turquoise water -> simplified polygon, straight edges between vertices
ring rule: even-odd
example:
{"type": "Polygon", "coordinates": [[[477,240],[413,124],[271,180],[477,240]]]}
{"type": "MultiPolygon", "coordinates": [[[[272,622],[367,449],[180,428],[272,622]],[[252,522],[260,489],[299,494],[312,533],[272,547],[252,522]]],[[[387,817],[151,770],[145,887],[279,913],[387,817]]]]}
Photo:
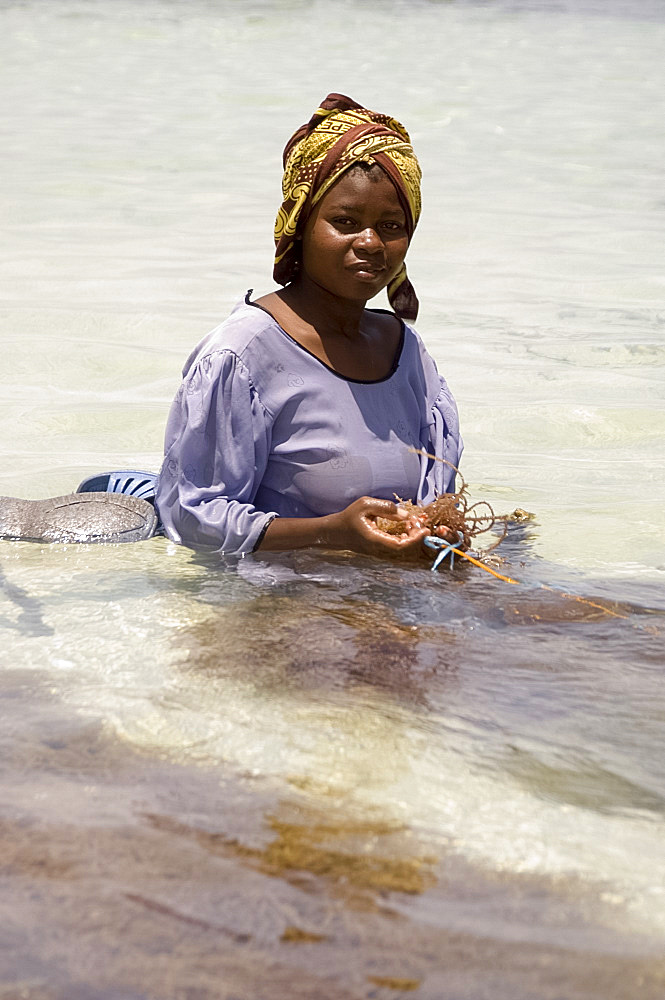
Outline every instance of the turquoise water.
{"type": "Polygon", "coordinates": [[[0,91],[3,103],[1,314],[2,494],[29,497],[65,494],[85,475],[110,467],[158,468],[166,414],[187,352],[250,287],[268,291],[281,146],[327,92],[338,90],[399,116],[410,129],[424,169],[425,212],[409,255],[409,270],[422,302],[419,328],[458,397],[466,443],[463,469],[472,493],[505,512],[520,506],[536,514],[501,545],[513,587],[470,567],[440,574],[351,556],[302,553],[222,567],[161,541],[116,548],[0,543],[2,741],[0,995],[14,998],[370,998],[661,998],[665,990],[663,721],[665,642],[663,247],[663,18],[660,4],[541,3],[155,3],[0,3],[0,91]]]}

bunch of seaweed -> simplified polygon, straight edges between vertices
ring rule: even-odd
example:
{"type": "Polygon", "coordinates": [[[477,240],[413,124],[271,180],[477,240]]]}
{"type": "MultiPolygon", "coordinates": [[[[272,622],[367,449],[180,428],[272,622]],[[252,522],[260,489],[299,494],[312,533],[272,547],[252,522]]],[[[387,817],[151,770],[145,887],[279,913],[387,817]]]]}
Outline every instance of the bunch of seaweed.
{"type": "MultiPolygon", "coordinates": [[[[506,536],[508,521],[516,519],[515,515],[497,515],[488,501],[472,501],[469,495],[468,485],[461,473],[453,464],[443,459],[437,459],[452,468],[461,482],[458,492],[441,494],[428,504],[424,505],[415,504],[411,501],[404,501],[396,496],[397,505],[430,530],[431,534],[453,541],[466,549],[471,548],[473,540],[478,536],[491,530],[499,524],[503,525],[502,534],[495,542],[483,551],[483,556],[496,548],[506,536]]],[[[408,530],[407,523],[378,517],[377,526],[382,530],[390,534],[403,534],[408,530]]]]}

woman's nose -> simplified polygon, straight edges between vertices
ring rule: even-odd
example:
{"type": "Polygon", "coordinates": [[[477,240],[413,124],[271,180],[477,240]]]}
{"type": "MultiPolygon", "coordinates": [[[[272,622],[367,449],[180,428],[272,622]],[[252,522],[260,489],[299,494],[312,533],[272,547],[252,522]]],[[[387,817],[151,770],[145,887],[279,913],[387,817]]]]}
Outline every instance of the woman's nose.
{"type": "Polygon", "coordinates": [[[380,251],[383,247],[383,242],[377,231],[373,227],[368,227],[358,233],[354,242],[355,246],[369,252],[380,251]]]}

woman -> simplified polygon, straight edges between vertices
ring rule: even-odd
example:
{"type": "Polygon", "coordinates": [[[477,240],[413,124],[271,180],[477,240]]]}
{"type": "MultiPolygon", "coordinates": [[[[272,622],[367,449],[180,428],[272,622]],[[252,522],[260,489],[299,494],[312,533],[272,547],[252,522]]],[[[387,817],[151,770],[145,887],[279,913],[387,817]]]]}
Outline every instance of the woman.
{"type": "Polygon", "coordinates": [[[167,536],[190,547],[237,554],[315,546],[382,554],[417,552],[428,531],[393,502],[394,495],[426,504],[438,493],[454,490],[454,471],[423,453],[427,452],[457,466],[462,449],[454,400],[414,330],[403,322],[416,318],[418,303],[403,262],[420,213],[420,170],[406,131],[395,119],[363,109],[349,98],[333,93],[289,141],[284,152],[283,203],[276,220],[274,280],[283,288],[252,301],[249,294],[225,322],[205,338],[186,362],[183,382],[170,413],[156,502],[167,536]],[[385,287],[394,312],[366,309],[366,303],[385,287]],[[376,517],[404,521],[404,534],[392,535],[379,529],[376,517]]]}

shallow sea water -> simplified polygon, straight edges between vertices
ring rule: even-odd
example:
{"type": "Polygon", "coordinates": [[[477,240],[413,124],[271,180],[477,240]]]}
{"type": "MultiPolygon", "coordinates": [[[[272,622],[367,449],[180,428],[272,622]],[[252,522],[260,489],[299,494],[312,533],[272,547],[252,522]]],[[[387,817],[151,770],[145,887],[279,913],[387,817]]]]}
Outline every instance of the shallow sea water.
{"type": "Polygon", "coordinates": [[[365,6],[342,2],[5,2],[0,3],[3,215],[0,396],[3,452],[0,494],[37,498],[69,492],[84,475],[110,468],[159,467],[164,421],[188,350],[251,287],[268,290],[282,143],[328,91],[341,91],[395,114],[409,126],[423,166],[425,211],[408,259],[422,307],[418,326],[458,397],[466,443],[463,470],[473,495],[504,511],[525,507],[536,520],[512,527],[500,550],[515,587],[468,566],[441,573],[344,554],[301,553],[220,565],[159,540],[117,547],[0,543],[0,770],[0,998],[50,1000],[371,998],[435,1000],[660,999],[665,993],[665,743],[664,332],[663,6],[656,2],[392,2],[365,6]]]}

